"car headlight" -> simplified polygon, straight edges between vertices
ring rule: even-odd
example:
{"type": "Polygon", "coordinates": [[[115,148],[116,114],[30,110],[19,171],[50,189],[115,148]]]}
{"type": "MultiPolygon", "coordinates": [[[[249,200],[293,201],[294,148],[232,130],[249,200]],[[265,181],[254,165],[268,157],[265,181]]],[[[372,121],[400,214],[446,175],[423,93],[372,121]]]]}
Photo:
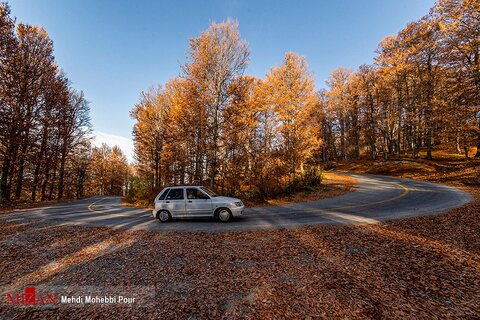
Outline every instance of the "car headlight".
{"type": "Polygon", "coordinates": [[[234,202],[234,205],[238,207],[240,207],[244,204],[240,201],[238,202],[234,202]]]}

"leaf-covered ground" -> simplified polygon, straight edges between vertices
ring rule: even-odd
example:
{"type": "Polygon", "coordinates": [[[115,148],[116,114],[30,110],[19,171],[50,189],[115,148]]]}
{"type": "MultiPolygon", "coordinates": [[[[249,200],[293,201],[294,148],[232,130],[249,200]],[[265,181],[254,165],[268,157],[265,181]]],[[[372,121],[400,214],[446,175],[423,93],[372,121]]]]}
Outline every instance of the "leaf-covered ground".
{"type": "Polygon", "coordinates": [[[131,305],[58,305],[47,307],[6,305],[4,293],[0,306],[0,319],[59,318],[80,319],[91,318],[140,319],[157,318],[161,319],[314,318],[386,319],[397,318],[433,319],[438,318],[478,319],[480,314],[480,190],[477,186],[463,186],[475,197],[472,203],[438,216],[421,217],[366,226],[318,226],[294,229],[235,233],[127,232],[105,228],[88,228],[67,226],[53,227],[37,222],[21,225],[10,222],[0,222],[0,285],[2,291],[21,292],[27,284],[45,288],[52,286],[95,288],[111,293],[124,292],[141,296],[140,291],[147,292],[139,302],[131,305]]]}
{"type": "Polygon", "coordinates": [[[343,161],[336,164],[336,170],[348,172],[376,174],[423,180],[439,183],[444,183],[455,186],[466,186],[480,188],[480,159],[471,159],[466,161],[459,155],[440,151],[434,153],[434,160],[426,160],[422,158],[413,159],[407,157],[398,159],[394,158],[387,160],[378,160],[343,161]]]}
{"type": "Polygon", "coordinates": [[[271,206],[286,205],[301,202],[316,201],[329,198],[337,197],[355,189],[355,185],[358,181],[354,178],[347,176],[338,174],[331,172],[324,172],[322,175],[322,182],[320,187],[312,191],[301,191],[290,195],[278,196],[274,198],[265,200],[267,202],[246,202],[247,207],[258,207],[271,206]]]}

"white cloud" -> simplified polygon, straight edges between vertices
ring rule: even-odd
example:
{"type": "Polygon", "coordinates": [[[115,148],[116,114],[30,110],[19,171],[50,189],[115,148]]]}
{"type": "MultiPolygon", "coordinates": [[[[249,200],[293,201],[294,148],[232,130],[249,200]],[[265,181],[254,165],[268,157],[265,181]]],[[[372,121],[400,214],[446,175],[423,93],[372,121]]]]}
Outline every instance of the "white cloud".
{"type": "Polygon", "coordinates": [[[102,143],[106,143],[108,146],[112,147],[116,145],[120,148],[127,158],[130,163],[133,163],[134,159],[134,147],[132,139],[120,136],[99,131],[93,131],[93,139],[92,141],[94,146],[99,147],[102,143]]]}

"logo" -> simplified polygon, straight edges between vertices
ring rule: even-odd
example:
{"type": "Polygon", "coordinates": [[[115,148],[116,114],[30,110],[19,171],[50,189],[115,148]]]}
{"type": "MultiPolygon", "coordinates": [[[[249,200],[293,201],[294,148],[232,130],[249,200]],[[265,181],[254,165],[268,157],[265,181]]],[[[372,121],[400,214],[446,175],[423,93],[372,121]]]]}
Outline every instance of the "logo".
{"type": "Polygon", "coordinates": [[[35,287],[26,287],[23,293],[16,294],[8,293],[6,294],[7,298],[7,304],[28,305],[37,305],[56,304],[57,302],[55,293],[37,293],[35,287]]]}

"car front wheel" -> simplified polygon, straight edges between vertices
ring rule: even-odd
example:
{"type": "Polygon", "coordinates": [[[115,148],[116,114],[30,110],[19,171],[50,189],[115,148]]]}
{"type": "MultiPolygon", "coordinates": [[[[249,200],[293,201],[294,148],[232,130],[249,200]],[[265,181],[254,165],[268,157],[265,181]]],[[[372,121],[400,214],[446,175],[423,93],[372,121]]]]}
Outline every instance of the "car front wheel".
{"type": "Polygon", "coordinates": [[[164,210],[160,211],[158,215],[158,219],[163,223],[169,221],[171,218],[170,213],[168,212],[169,211],[164,210]]]}
{"type": "Polygon", "coordinates": [[[218,217],[222,222],[226,222],[230,221],[232,217],[231,212],[227,209],[220,209],[218,212],[218,217]]]}

